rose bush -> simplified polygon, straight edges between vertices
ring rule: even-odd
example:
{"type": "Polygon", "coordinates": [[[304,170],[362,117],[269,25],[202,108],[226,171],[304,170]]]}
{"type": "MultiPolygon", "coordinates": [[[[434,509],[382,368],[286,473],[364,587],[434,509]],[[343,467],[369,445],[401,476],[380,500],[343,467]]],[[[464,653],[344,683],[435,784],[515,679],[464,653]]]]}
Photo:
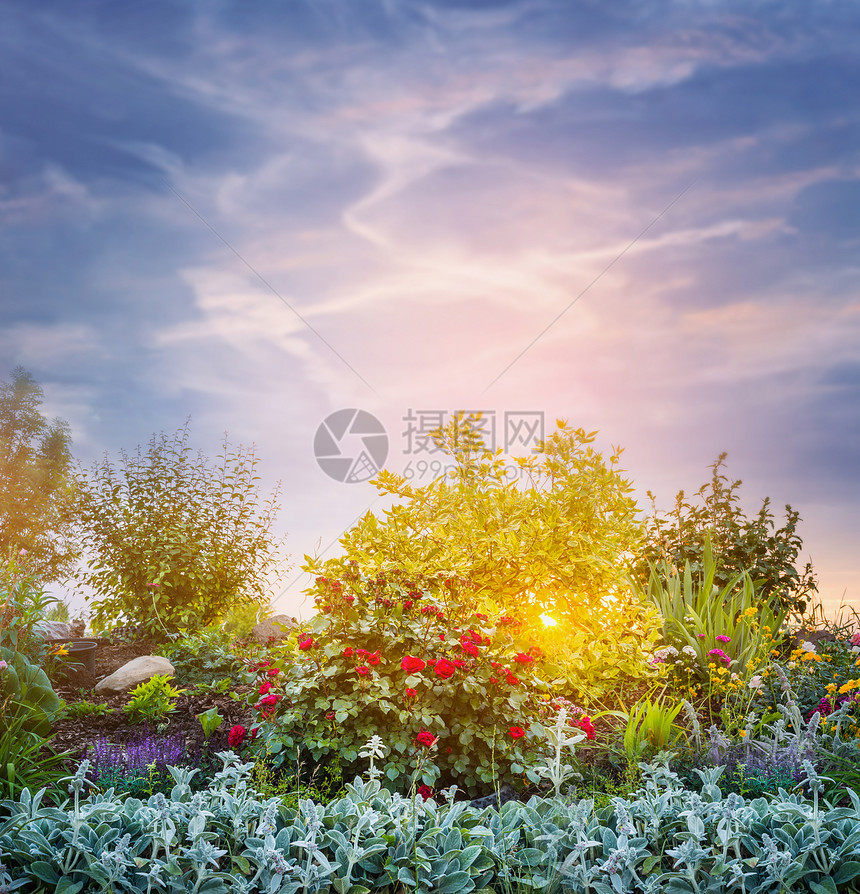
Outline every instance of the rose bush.
{"type": "Polygon", "coordinates": [[[354,570],[337,579],[320,576],[313,587],[317,612],[307,631],[299,633],[297,660],[274,676],[270,665],[252,666],[259,737],[255,747],[265,747],[276,765],[295,762],[298,749],[308,750],[318,763],[337,753],[346,771],[365,771],[358,753],[372,735],[380,735],[389,749],[382,766],[385,778],[403,788],[414,777],[425,785],[454,782],[471,794],[498,780],[522,784],[524,777],[537,780],[530,767],[545,757],[541,723],[552,716],[549,698],[564,688],[559,672],[510,616],[495,620],[473,611],[464,595],[470,584],[446,574],[418,577],[396,572],[367,577],[354,570]]]}

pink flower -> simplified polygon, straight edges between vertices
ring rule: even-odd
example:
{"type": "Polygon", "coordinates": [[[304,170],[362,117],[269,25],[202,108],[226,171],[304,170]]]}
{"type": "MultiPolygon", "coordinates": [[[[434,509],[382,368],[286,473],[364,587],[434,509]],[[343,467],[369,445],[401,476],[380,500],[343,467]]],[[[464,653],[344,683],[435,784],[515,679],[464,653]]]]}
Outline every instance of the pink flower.
{"type": "Polygon", "coordinates": [[[851,641],[852,645],[856,646],[860,646],[860,632],[853,634],[851,641]]]}
{"type": "Polygon", "coordinates": [[[518,726],[511,726],[509,729],[509,735],[514,739],[518,739],[523,737],[527,734],[524,729],[518,726]]]}
{"type": "Polygon", "coordinates": [[[416,736],[415,743],[429,748],[436,744],[438,737],[433,736],[428,730],[423,730],[416,736]]]}
{"type": "Polygon", "coordinates": [[[728,666],[731,662],[731,659],[720,649],[716,648],[708,652],[708,656],[713,656],[720,659],[725,661],[728,666]]]}
{"type": "Polygon", "coordinates": [[[426,662],[419,658],[414,656],[405,656],[401,662],[401,669],[409,673],[415,673],[423,670],[426,666],[426,662]]]}
{"type": "Polygon", "coordinates": [[[237,724],[232,727],[228,735],[228,743],[231,748],[237,748],[241,746],[246,736],[246,729],[241,725],[237,724]]]}
{"type": "Polygon", "coordinates": [[[731,637],[724,635],[717,635],[715,638],[717,642],[720,642],[725,644],[731,642],[731,637]]]}
{"type": "Polygon", "coordinates": [[[698,633],[696,634],[697,638],[705,638],[706,635],[703,633],[698,633]]]}

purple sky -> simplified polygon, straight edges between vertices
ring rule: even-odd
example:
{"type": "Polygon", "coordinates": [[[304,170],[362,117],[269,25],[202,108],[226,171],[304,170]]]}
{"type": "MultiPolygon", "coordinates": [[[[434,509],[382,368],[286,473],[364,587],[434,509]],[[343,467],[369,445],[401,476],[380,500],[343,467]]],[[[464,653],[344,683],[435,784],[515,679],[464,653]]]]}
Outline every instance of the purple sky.
{"type": "Polygon", "coordinates": [[[668,2],[311,0],[279,4],[224,2],[0,2],[0,374],[24,364],[45,387],[47,411],[71,422],[76,456],[84,463],[146,442],[154,431],[174,431],[191,415],[194,444],[214,456],[225,429],[234,442],[258,445],[266,488],[280,478],[291,568],[279,582],[280,607],[295,612],[302,600],[301,555],[324,549],[375,500],[372,485],[329,479],[314,460],[314,433],[327,414],[352,406],[381,419],[390,437],[388,467],[396,471],[433,456],[407,453],[404,418],[412,411],[488,410],[503,446],[505,413],[543,413],[548,432],[558,416],[625,447],[622,464],[642,494],[650,488],[666,508],[679,488],[695,491],[722,449],[751,513],[765,496],[801,511],[805,554],[817,567],[826,601],[860,600],[860,11],[853,3],[668,2]]]}

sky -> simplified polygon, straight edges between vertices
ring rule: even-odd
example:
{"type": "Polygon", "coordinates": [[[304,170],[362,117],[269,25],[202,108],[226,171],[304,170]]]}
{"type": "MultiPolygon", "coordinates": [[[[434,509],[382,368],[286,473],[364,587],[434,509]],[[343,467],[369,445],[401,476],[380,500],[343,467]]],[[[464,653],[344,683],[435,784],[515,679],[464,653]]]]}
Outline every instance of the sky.
{"type": "Polygon", "coordinates": [[[234,444],[255,445],[265,492],[281,482],[279,527],[289,556],[276,588],[278,610],[310,615],[300,568],[304,553],[334,555],[339,534],[370,508],[382,511],[366,471],[378,463],[427,483],[440,468],[422,433],[454,410],[483,410],[489,441],[511,453],[527,454],[533,434],[552,431],[558,418],[598,434],[600,448],[624,447],[621,464],[646,509],[646,489],[667,509],[679,489],[698,490],[722,450],[750,515],[769,495],[779,518],[786,502],[801,514],[802,560],[814,562],[826,606],[860,602],[860,6],[843,2],[637,0],[292,0],[283,3],[0,0],[0,379],[22,364],[43,385],[45,414],[69,421],[75,455],[85,467],[190,422],[193,444],[215,457],[225,431],[234,444]]]}

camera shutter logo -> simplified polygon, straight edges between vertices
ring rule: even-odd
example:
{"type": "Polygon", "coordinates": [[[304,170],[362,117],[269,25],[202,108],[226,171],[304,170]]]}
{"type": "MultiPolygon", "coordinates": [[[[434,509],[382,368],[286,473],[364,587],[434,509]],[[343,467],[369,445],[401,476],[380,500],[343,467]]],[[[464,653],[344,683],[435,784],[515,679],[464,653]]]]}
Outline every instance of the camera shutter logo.
{"type": "Polygon", "coordinates": [[[347,408],[335,412],[326,417],[317,429],[314,440],[314,453],[320,467],[330,477],[343,483],[358,483],[367,481],[376,475],[384,464],[388,454],[388,436],[382,423],[369,412],[354,408],[347,408]]]}

